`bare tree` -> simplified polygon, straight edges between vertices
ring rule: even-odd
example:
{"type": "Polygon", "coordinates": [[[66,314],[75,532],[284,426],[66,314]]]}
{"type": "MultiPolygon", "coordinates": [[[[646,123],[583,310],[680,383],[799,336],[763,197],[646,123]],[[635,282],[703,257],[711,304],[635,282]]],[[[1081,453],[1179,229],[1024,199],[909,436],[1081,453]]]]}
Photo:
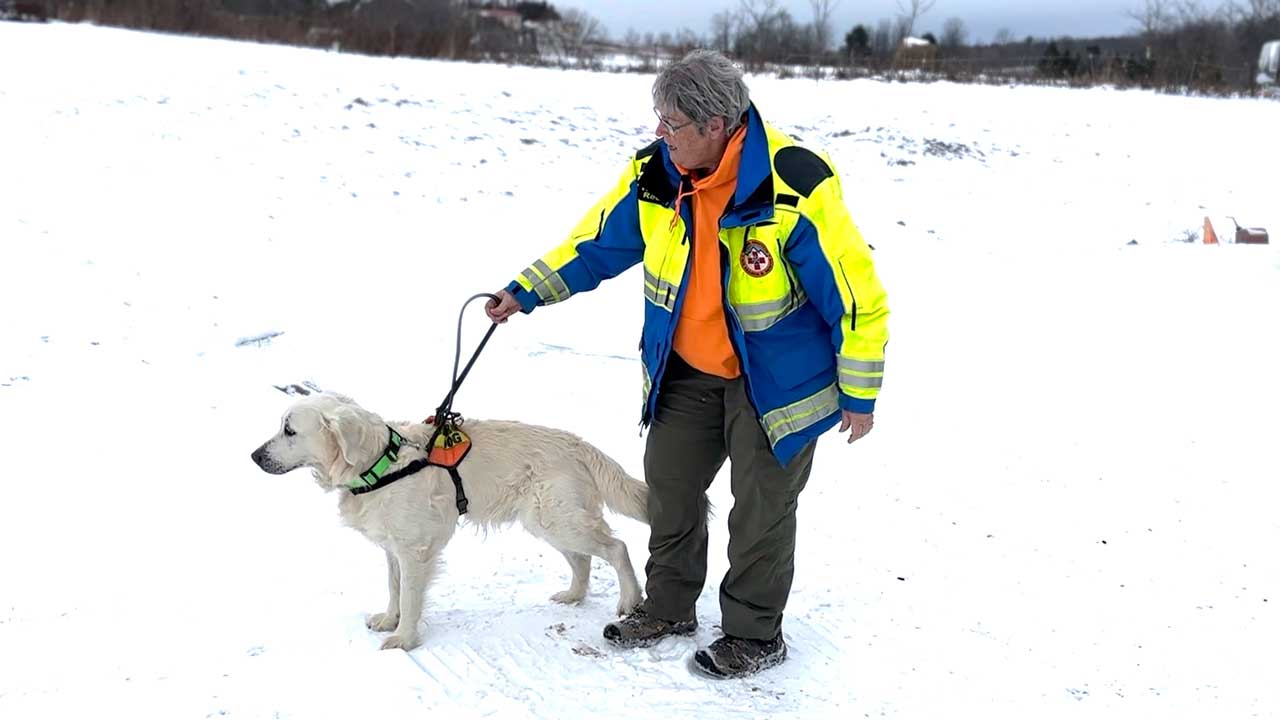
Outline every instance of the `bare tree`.
{"type": "Polygon", "coordinates": [[[774,54],[778,39],[772,29],[780,13],[776,0],[740,0],[740,25],[735,44],[735,50],[751,66],[760,64],[770,55],[774,54]]]}
{"type": "Polygon", "coordinates": [[[1007,27],[1002,27],[998,29],[993,37],[992,44],[997,45],[1008,45],[1015,42],[1015,36],[1012,30],[1007,27]]]}
{"type": "MultiPolygon", "coordinates": [[[[1183,24],[1190,23],[1207,21],[1212,19],[1214,12],[1207,9],[1197,0],[1181,0],[1175,7],[1179,22],[1183,24]]],[[[1228,16],[1229,12],[1229,6],[1222,7],[1223,16],[1228,16]]]]}
{"type": "Polygon", "coordinates": [[[772,17],[778,13],[777,0],[740,0],[740,6],[744,21],[750,30],[757,30],[769,22],[772,17]]]}
{"type": "Polygon", "coordinates": [[[831,15],[841,0],[810,0],[810,4],[813,14],[813,23],[814,43],[818,54],[825,53],[829,48],[832,36],[831,21],[831,15]]]}
{"type": "Polygon", "coordinates": [[[682,56],[693,50],[701,48],[706,46],[706,42],[695,32],[687,27],[677,32],[673,40],[672,48],[678,56],[682,56]]]}
{"type": "Polygon", "coordinates": [[[892,53],[895,43],[893,38],[892,21],[888,19],[881,19],[878,23],[872,41],[872,46],[874,54],[879,58],[883,59],[889,57],[892,53]]]}
{"type": "Polygon", "coordinates": [[[1248,0],[1246,4],[1245,13],[1246,18],[1256,21],[1262,21],[1280,15],[1280,0],[1248,0]]]}
{"type": "Polygon", "coordinates": [[[899,11],[900,27],[903,31],[903,37],[909,37],[914,30],[916,21],[934,7],[936,0],[898,0],[897,4],[899,11]]]}
{"type": "Polygon", "coordinates": [[[1167,0],[1146,0],[1142,8],[1131,10],[1126,14],[1138,24],[1140,29],[1144,35],[1150,36],[1168,29],[1173,24],[1173,13],[1167,0]]]}
{"type": "Polygon", "coordinates": [[[912,22],[905,16],[900,16],[893,22],[893,28],[892,45],[895,49],[902,45],[905,38],[912,36],[912,22]]]}
{"type": "Polygon", "coordinates": [[[967,38],[968,32],[962,19],[957,17],[950,17],[944,23],[940,44],[943,48],[956,48],[964,46],[967,38]]]}
{"type": "Polygon", "coordinates": [[[783,62],[792,61],[796,58],[809,55],[814,45],[812,30],[810,25],[797,23],[786,10],[781,10],[770,25],[778,42],[772,47],[773,53],[772,60],[783,62]]]}
{"type": "Polygon", "coordinates": [[[596,18],[581,10],[570,8],[560,11],[560,21],[551,24],[550,35],[555,45],[563,57],[572,57],[585,58],[589,56],[588,45],[607,39],[607,34],[603,26],[596,18]]]}
{"type": "Polygon", "coordinates": [[[735,13],[729,10],[724,10],[713,15],[711,19],[711,43],[714,48],[726,54],[731,51],[734,31],[735,27],[738,23],[738,19],[735,13]]]}

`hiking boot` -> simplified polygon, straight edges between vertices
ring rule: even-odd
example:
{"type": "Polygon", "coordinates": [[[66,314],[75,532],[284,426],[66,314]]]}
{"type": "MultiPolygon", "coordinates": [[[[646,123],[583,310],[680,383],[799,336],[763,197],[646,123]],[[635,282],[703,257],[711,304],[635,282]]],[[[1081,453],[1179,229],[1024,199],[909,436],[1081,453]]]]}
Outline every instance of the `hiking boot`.
{"type": "Polygon", "coordinates": [[[781,664],[787,657],[787,647],[780,631],[773,640],[759,640],[742,638],[726,635],[711,643],[708,647],[698,650],[694,656],[695,667],[703,673],[716,678],[735,678],[750,675],[781,664]]]}
{"type": "Polygon", "coordinates": [[[667,636],[685,636],[693,634],[697,627],[696,619],[681,621],[668,621],[648,614],[642,608],[638,608],[622,619],[607,624],[603,631],[604,638],[615,646],[627,648],[652,646],[667,636]]]}

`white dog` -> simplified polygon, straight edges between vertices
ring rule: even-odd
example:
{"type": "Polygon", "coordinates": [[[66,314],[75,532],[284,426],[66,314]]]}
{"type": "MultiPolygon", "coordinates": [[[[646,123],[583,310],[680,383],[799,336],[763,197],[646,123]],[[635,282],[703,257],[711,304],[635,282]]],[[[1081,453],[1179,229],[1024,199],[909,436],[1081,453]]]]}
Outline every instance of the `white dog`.
{"type": "MultiPolygon", "coordinates": [[[[366,624],[375,631],[393,631],[381,647],[410,649],[419,643],[417,627],[426,590],[437,568],[440,553],[452,537],[459,517],[453,483],[447,470],[430,466],[376,490],[355,494],[348,488],[360,485],[360,476],[382,459],[392,432],[382,419],[346,398],[335,394],[318,394],[300,400],[285,415],[278,433],[252,453],[252,459],[265,471],[277,475],[308,466],[323,489],[340,492],[339,509],[343,521],[386,550],[390,595],[386,612],[369,616],[366,624]]],[[[625,544],[615,537],[602,515],[602,504],[621,514],[647,523],[647,485],[629,476],[615,461],[577,436],[562,431],[512,422],[466,420],[463,428],[474,444],[458,468],[469,506],[466,518],[485,528],[518,520],[528,532],[550,543],[565,556],[573,573],[569,589],[551,596],[556,602],[573,603],[582,600],[588,589],[591,555],[605,559],[617,572],[620,588],[619,614],[627,614],[641,602],[641,591],[625,544]]],[[[391,426],[406,442],[393,462],[382,464],[386,475],[422,458],[435,426],[421,423],[398,423],[391,426]]]]}

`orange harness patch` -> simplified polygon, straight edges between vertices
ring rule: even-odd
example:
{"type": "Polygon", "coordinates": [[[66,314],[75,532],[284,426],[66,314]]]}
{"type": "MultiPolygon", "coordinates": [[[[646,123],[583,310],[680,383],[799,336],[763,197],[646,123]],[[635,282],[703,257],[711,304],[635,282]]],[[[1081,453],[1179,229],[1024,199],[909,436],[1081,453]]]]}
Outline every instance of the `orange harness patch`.
{"type": "MultiPolygon", "coordinates": [[[[460,429],[462,418],[446,420],[435,440],[433,447],[429,451],[428,459],[432,465],[447,468],[456,468],[466,456],[472,447],[472,442],[468,435],[460,429]]],[[[435,417],[431,416],[424,422],[435,425],[435,417]]]]}

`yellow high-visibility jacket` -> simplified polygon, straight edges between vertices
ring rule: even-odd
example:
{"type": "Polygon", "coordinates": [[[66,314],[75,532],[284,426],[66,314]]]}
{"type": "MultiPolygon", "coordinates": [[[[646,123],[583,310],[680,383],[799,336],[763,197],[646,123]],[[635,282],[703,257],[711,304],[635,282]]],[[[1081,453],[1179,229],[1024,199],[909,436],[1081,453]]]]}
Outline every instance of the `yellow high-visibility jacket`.
{"type": "MultiPolygon", "coordinates": [[[[728,332],[743,369],[749,395],[778,460],[785,465],[802,447],[838,422],[841,409],[872,413],[883,379],[888,310],[885,292],[875,272],[870,251],[847,212],[838,178],[828,158],[796,145],[789,137],[763,122],[753,104],[747,114],[747,128],[735,192],[721,221],[719,234],[728,332]]],[[[691,260],[692,207],[684,202],[676,215],[677,190],[688,185],[671,161],[661,139],[635,154],[618,183],[590,210],[562,244],[524,270],[508,287],[526,312],[594,288],[600,283],[643,261],[645,310],[641,347],[644,376],[643,424],[652,418],[671,347],[691,260]]]]}

